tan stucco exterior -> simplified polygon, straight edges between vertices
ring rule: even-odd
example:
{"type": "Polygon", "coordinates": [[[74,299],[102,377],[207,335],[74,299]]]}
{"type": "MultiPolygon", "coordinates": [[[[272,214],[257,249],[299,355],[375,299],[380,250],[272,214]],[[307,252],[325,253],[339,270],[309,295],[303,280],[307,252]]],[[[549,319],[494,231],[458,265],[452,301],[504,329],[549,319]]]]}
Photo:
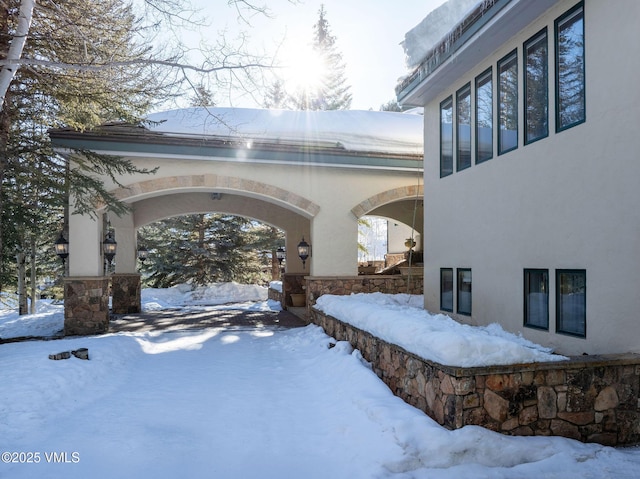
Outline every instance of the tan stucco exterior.
{"type": "MultiPolygon", "coordinates": [[[[118,178],[123,186],[107,182],[106,187],[132,207],[132,213],[121,218],[108,215],[119,243],[115,269],[117,273],[134,273],[136,269],[136,231],[139,227],[156,220],[182,214],[209,212],[222,212],[241,215],[265,222],[282,229],[286,232],[287,272],[315,275],[348,276],[357,275],[357,219],[376,210],[381,215],[403,223],[410,218],[407,205],[422,199],[422,155],[405,155],[410,167],[393,168],[393,159],[374,153],[377,161],[392,165],[368,167],[361,158],[360,164],[350,165],[308,161],[314,155],[326,155],[326,148],[318,153],[303,149],[299,158],[285,164],[278,160],[277,145],[265,149],[264,159],[254,145],[250,158],[242,145],[236,145],[235,149],[226,149],[223,155],[202,156],[162,152],[155,155],[141,153],[145,146],[117,151],[119,155],[129,159],[139,168],[158,169],[153,175],[136,174],[118,178]],[[296,246],[303,237],[312,246],[311,255],[304,267],[297,255],[296,246]],[[212,199],[212,193],[220,196],[212,199]]],[[[87,216],[70,215],[70,249],[69,268],[71,276],[91,277],[101,274],[102,266],[97,249],[103,235],[103,225],[87,216]]],[[[103,137],[92,137],[92,149],[104,153],[112,153],[103,137]]],[[[422,231],[422,215],[417,215],[416,230],[422,231]]],[[[86,137],[74,137],[74,141],[85,141],[86,137]]],[[[419,129],[422,117],[417,117],[419,129]]]]}
{"type": "MultiPolygon", "coordinates": [[[[425,307],[436,312],[440,309],[440,268],[472,268],[473,280],[471,316],[452,315],[461,321],[481,325],[498,322],[506,329],[566,354],[640,351],[640,330],[638,323],[640,272],[640,209],[640,189],[637,184],[640,172],[635,143],[640,120],[640,90],[637,86],[640,63],[637,53],[640,37],[636,19],[640,17],[640,3],[635,0],[585,1],[586,122],[556,134],[555,130],[554,55],[554,20],[577,4],[576,0],[559,0],[541,15],[529,20],[527,26],[486,55],[467,63],[455,81],[445,85],[437,80],[449,69],[462,67],[456,54],[424,81],[433,85],[425,97],[425,220],[425,307]],[[439,104],[488,68],[493,67],[494,131],[494,158],[440,179],[439,162],[439,104]],[[549,33],[549,136],[524,146],[523,138],[523,43],[546,26],[549,33]],[[519,140],[517,149],[497,157],[496,99],[496,65],[498,60],[517,47],[518,51],[519,91],[519,140]],[[555,301],[555,269],[586,269],[586,339],[556,334],[555,301]],[[523,327],[523,277],[525,268],[549,269],[549,331],[542,331],[523,327]]],[[[465,49],[475,50],[473,38],[465,49]]],[[[499,18],[493,28],[500,29],[499,18]]]]}

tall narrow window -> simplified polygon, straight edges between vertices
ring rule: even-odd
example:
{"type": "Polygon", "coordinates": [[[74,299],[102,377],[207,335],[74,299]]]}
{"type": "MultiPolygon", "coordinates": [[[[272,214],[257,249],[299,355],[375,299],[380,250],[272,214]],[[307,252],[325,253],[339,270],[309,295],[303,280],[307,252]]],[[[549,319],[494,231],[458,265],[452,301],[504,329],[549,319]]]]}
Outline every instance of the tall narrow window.
{"type": "Polygon", "coordinates": [[[498,122],[499,131],[498,140],[498,153],[502,154],[517,148],[518,142],[518,86],[517,51],[515,50],[498,62],[498,95],[499,99],[498,122]]]}
{"type": "Polygon", "coordinates": [[[524,269],[524,326],[540,329],[548,330],[549,324],[549,318],[548,307],[549,303],[548,280],[548,270],[536,269],[524,269]]]}
{"type": "Polygon", "coordinates": [[[457,313],[465,315],[471,315],[472,309],[472,282],[471,269],[465,268],[459,268],[457,271],[457,313]]]}
{"type": "Polygon", "coordinates": [[[441,268],[440,273],[440,310],[452,312],[453,310],[453,268],[441,268]]]}
{"type": "Polygon", "coordinates": [[[556,328],[557,332],[582,337],[586,337],[586,270],[556,270],[556,328]]]}
{"type": "Polygon", "coordinates": [[[440,108],[440,178],[453,174],[453,101],[451,96],[441,103],[440,108]]]}
{"type": "Polygon", "coordinates": [[[476,131],[475,139],[476,163],[480,163],[493,158],[493,112],[492,69],[490,68],[475,79],[475,125],[476,131]]]}
{"type": "Polygon", "coordinates": [[[548,136],[548,49],[547,32],[546,28],[524,43],[525,80],[524,85],[525,140],[525,145],[548,136]]]}
{"type": "Polygon", "coordinates": [[[471,88],[469,83],[456,92],[456,109],[457,131],[456,129],[457,144],[456,169],[459,171],[471,167],[471,88]]]}
{"type": "Polygon", "coordinates": [[[556,131],[558,132],[584,122],[585,118],[585,64],[584,21],[584,7],[582,1],[577,5],[555,21],[555,46],[556,56],[555,60],[556,82],[556,131]]]}

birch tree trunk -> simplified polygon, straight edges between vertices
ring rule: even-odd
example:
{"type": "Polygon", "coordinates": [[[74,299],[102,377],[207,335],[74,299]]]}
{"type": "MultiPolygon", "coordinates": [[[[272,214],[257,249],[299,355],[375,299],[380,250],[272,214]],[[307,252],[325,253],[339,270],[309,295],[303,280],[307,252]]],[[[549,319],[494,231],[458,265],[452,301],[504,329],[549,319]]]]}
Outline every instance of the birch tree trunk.
{"type": "Polygon", "coordinates": [[[16,31],[12,38],[4,63],[0,69],[0,111],[4,110],[4,100],[10,85],[19,67],[19,60],[21,59],[23,50],[27,40],[35,6],[37,0],[21,0],[16,31]]]}

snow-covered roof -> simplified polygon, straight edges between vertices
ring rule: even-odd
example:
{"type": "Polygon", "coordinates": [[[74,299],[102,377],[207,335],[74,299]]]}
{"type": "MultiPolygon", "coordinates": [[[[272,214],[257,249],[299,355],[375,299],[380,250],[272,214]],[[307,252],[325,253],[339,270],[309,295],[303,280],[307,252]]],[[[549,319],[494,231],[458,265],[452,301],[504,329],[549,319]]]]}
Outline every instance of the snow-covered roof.
{"type": "Polygon", "coordinates": [[[433,47],[447,35],[461,19],[465,18],[476,6],[480,0],[449,0],[431,12],[417,25],[405,34],[405,39],[401,43],[406,55],[405,59],[408,67],[413,68],[419,66],[433,47]]]}
{"type": "Polygon", "coordinates": [[[409,113],[350,110],[308,111],[232,108],[195,107],[161,112],[148,116],[149,123],[145,125],[150,131],[168,136],[189,138],[202,137],[228,138],[246,140],[248,145],[253,141],[314,146],[338,147],[348,151],[354,151],[418,155],[423,154],[423,116],[415,112],[409,113]]]}

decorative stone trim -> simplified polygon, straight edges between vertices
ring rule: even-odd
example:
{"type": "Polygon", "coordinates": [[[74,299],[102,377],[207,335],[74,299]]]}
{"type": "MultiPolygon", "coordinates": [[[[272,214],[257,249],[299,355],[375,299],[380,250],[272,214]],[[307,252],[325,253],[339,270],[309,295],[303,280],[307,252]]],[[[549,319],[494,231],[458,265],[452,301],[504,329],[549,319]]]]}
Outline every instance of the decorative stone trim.
{"type": "Polygon", "coordinates": [[[338,340],[350,342],[372,366],[377,375],[386,383],[394,394],[423,411],[447,429],[457,429],[467,425],[477,425],[508,435],[528,436],[537,435],[568,437],[585,442],[597,442],[608,446],[640,444],[640,355],[632,354],[605,356],[580,356],[557,362],[469,368],[451,367],[429,361],[315,309],[311,309],[310,320],[324,329],[327,334],[338,340]]]}
{"type": "Polygon", "coordinates": [[[64,281],[64,335],[87,335],[104,333],[108,331],[109,325],[109,308],[108,304],[109,294],[109,277],[66,277],[64,281]]]}
{"type": "Polygon", "coordinates": [[[112,296],[112,314],[136,314],[141,312],[141,279],[140,274],[128,274],[116,273],[111,276],[112,296]]]}
{"type": "Polygon", "coordinates": [[[293,207],[307,218],[312,218],[317,215],[320,210],[320,206],[310,200],[294,193],[275,186],[260,182],[241,178],[212,174],[176,176],[161,178],[155,178],[134,183],[125,187],[116,189],[112,192],[118,199],[124,201],[138,196],[170,189],[191,188],[214,188],[248,192],[269,198],[279,204],[283,203],[293,207]]]}
{"type": "Polygon", "coordinates": [[[419,198],[423,198],[424,194],[424,189],[423,185],[410,185],[389,190],[375,195],[369,198],[352,208],[352,213],[356,218],[360,218],[376,208],[395,201],[419,197],[419,198]]]}

